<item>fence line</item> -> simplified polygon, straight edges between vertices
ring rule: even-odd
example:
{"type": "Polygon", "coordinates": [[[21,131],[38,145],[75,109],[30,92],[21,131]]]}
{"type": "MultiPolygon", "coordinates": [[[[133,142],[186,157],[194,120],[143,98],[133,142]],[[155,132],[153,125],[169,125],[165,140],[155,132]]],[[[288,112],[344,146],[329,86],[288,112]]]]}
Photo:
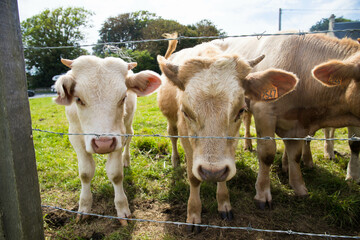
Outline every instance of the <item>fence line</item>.
{"type": "MultiPolygon", "coordinates": [[[[313,237],[323,237],[327,239],[333,238],[350,239],[360,239],[360,236],[333,235],[325,233],[324,234],[299,232],[290,230],[278,230],[264,229],[254,228],[250,225],[247,227],[241,227],[223,226],[203,224],[195,224],[182,222],[168,221],[162,221],[149,219],[127,218],[118,217],[106,215],[102,215],[91,213],[87,213],[70,210],[61,207],[46,205],[42,205],[43,208],[49,208],[63,211],[76,214],[99,217],[103,218],[124,220],[140,222],[145,222],[163,224],[171,224],[179,226],[196,226],[206,228],[222,229],[235,230],[240,230],[250,232],[276,233],[280,234],[297,235],[313,237]]],[[[31,130],[40,132],[60,135],[62,137],[65,135],[92,135],[97,137],[104,136],[112,136],[135,137],[152,137],[175,138],[200,138],[204,139],[208,138],[223,139],[252,139],[275,140],[306,140],[304,141],[318,140],[322,141],[329,140],[343,140],[360,141],[360,137],[342,138],[315,138],[310,136],[303,138],[289,138],[267,137],[258,138],[256,137],[226,137],[206,136],[202,137],[196,136],[174,136],[155,134],[106,134],[84,133],[62,133],[38,129],[33,129],[31,130]]]]}
{"type": "Polygon", "coordinates": [[[237,139],[238,140],[242,139],[261,140],[290,140],[305,141],[307,142],[315,140],[316,141],[331,141],[335,140],[344,141],[360,141],[360,137],[355,137],[355,136],[348,138],[317,138],[309,136],[302,138],[293,138],[287,137],[283,138],[279,137],[268,137],[270,136],[262,137],[234,137],[226,136],[222,137],[218,136],[186,136],[172,135],[150,134],[119,134],[105,133],[101,134],[95,133],[63,133],[57,132],[38,129],[33,129],[31,130],[45,133],[56,134],[61,136],[68,135],[76,135],[74,136],[80,135],[87,136],[85,135],[95,136],[98,138],[104,136],[108,136],[131,137],[148,137],[171,138],[184,138],[207,139],[222,139],[233,140],[237,139]]]}
{"type": "Polygon", "coordinates": [[[293,35],[304,36],[310,34],[320,34],[329,33],[346,32],[350,32],[351,35],[354,32],[360,32],[360,29],[347,29],[343,30],[331,30],[311,32],[300,31],[296,32],[290,32],[268,33],[270,34],[264,33],[247,34],[228,36],[206,36],[192,37],[180,36],[176,38],[162,39],[156,39],[136,40],[132,41],[112,42],[89,44],[81,45],[81,44],[73,46],[58,46],[42,47],[24,46],[24,49],[32,49],[36,50],[47,49],[59,49],[74,48],[89,47],[100,46],[120,44],[133,44],[137,43],[156,42],[172,40],[189,40],[212,39],[222,39],[232,37],[240,38],[241,37],[256,37],[259,39],[264,36],[284,36],[284,35],[288,36],[293,35]]]}
{"type": "Polygon", "coordinates": [[[241,227],[221,226],[215,225],[199,224],[195,224],[182,222],[166,221],[162,221],[147,219],[127,218],[95,214],[91,213],[87,213],[70,210],[64,208],[53,206],[46,205],[42,205],[42,207],[49,208],[82,215],[92,216],[111,219],[115,219],[132,221],[141,222],[147,222],[163,224],[171,224],[179,226],[183,225],[186,226],[196,226],[206,228],[222,229],[237,230],[243,230],[248,232],[248,233],[252,231],[256,232],[275,233],[293,235],[298,235],[314,237],[325,237],[326,239],[331,238],[359,239],[360,239],[360,236],[333,235],[325,233],[323,234],[310,233],[298,232],[290,230],[274,230],[253,228],[250,224],[248,227],[241,227]]]}

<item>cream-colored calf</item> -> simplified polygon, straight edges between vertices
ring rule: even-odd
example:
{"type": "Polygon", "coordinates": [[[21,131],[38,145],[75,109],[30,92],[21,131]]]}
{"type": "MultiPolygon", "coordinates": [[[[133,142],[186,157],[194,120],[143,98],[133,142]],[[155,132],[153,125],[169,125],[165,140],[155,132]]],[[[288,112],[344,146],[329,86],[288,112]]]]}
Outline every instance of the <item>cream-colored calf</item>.
{"type": "MultiPolygon", "coordinates": [[[[132,123],[136,106],[136,96],[144,96],[150,94],[160,86],[160,76],[153,71],[145,71],[135,74],[130,70],[135,67],[137,63],[126,63],[118,58],[109,58],[101,59],[94,56],[82,56],[74,60],[61,59],[65,65],[71,68],[69,72],[58,79],[55,86],[58,93],[55,103],[66,105],[66,114],[69,121],[69,133],[85,133],[99,135],[69,135],[70,140],[77,154],[79,171],[82,186],[79,204],[79,211],[87,213],[91,212],[92,198],[90,184],[95,172],[95,163],[92,157],[94,153],[103,154],[108,153],[106,168],[107,174],[114,187],[115,197],[114,201],[118,217],[130,217],[130,212],[127,199],[123,187],[123,166],[130,165],[130,155],[129,151],[130,137],[115,136],[121,134],[133,134],[132,123]],[[115,134],[108,136],[98,136],[102,134],[115,134]],[[121,150],[125,147],[123,155],[121,150]]],[[[128,223],[121,220],[122,225],[128,223]]],[[[78,220],[82,219],[79,214],[78,220]]]]}
{"type": "MultiPolygon", "coordinates": [[[[223,55],[221,50],[210,43],[199,45],[193,48],[183,50],[172,55],[169,59],[159,56],[158,60],[162,73],[162,85],[158,94],[159,107],[168,120],[168,130],[170,135],[192,136],[201,137],[211,136],[224,137],[238,137],[241,120],[241,115],[245,108],[245,95],[256,101],[264,101],[273,100],[284,95],[293,89],[297,82],[296,76],[287,72],[273,69],[261,72],[251,73],[252,67],[262,60],[264,55],[253,61],[245,61],[236,55],[223,55]]],[[[235,152],[238,141],[233,139],[189,138],[181,138],[181,143],[185,151],[187,164],[187,171],[190,184],[190,195],[188,203],[187,218],[187,223],[201,223],[200,181],[208,181],[217,182],[218,188],[217,192],[218,210],[224,219],[232,219],[233,217],[226,181],[230,180],[236,173],[235,158],[235,152]]],[[[175,138],[172,138],[173,154],[172,158],[174,167],[179,164],[175,138]]]]}

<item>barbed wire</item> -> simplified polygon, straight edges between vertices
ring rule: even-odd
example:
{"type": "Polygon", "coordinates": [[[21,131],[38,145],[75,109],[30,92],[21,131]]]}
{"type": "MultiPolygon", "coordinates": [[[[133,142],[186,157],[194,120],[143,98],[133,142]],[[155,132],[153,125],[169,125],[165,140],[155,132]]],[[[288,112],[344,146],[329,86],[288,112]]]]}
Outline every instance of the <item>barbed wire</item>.
{"type": "Polygon", "coordinates": [[[35,128],[31,130],[35,131],[59,135],[62,136],[67,135],[71,135],[96,136],[97,138],[107,136],[131,137],[148,137],[171,138],[185,138],[208,139],[217,139],[238,140],[242,139],[261,140],[295,140],[300,141],[300,140],[308,142],[313,140],[318,141],[332,141],[336,140],[341,141],[360,141],[360,137],[353,136],[349,138],[318,138],[310,136],[301,138],[283,137],[285,138],[277,137],[272,137],[268,136],[264,137],[247,137],[215,136],[188,136],[172,135],[150,134],[124,134],[102,133],[103,134],[95,133],[63,133],[45,130],[35,128]]]}
{"type": "Polygon", "coordinates": [[[24,49],[32,49],[36,50],[47,49],[58,49],[77,48],[92,47],[97,46],[114,45],[142,43],[152,42],[156,42],[174,40],[190,40],[213,39],[221,39],[233,37],[235,38],[246,37],[256,37],[259,39],[264,36],[286,36],[295,35],[304,36],[310,34],[322,34],[326,33],[349,32],[360,32],[360,29],[347,29],[343,30],[328,30],[324,31],[306,32],[305,31],[291,32],[268,33],[262,32],[264,33],[247,34],[227,36],[221,35],[223,36],[204,36],[194,37],[180,36],[176,38],[162,39],[152,39],[138,40],[128,41],[110,42],[90,44],[71,46],[54,46],[44,47],[24,46],[24,49]]]}
{"type": "Polygon", "coordinates": [[[275,233],[293,235],[298,235],[314,237],[337,238],[356,239],[360,239],[360,236],[333,235],[325,233],[324,234],[308,233],[300,232],[289,230],[274,230],[253,228],[250,224],[248,227],[241,227],[223,226],[203,224],[196,224],[181,222],[167,221],[163,221],[148,219],[129,218],[104,215],[89,213],[80,212],[59,207],[46,205],[42,205],[42,207],[56,209],[54,210],[59,210],[71,213],[83,215],[103,218],[123,220],[141,222],[146,222],[164,224],[171,224],[179,226],[183,225],[186,226],[196,226],[206,228],[222,229],[239,230],[243,230],[248,232],[248,233],[252,231],[256,232],[275,233]]]}

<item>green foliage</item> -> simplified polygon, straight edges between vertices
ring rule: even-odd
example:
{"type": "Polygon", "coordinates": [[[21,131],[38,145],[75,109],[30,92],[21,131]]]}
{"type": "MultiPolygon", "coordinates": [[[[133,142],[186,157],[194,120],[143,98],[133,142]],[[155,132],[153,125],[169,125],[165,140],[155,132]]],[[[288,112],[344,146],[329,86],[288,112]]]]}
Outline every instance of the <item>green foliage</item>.
{"type": "Polygon", "coordinates": [[[36,49],[32,47],[65,46],[78,46],[80,42],[85,37],[82,29],[89,26],[88,18],[94,13],[88,11],[83,8],[64,8],[60,7],[51,11],[48,9],[39,14],[25,20],[21,24],[22,37],[25,48],[24,52],[26,63],[26,67],[31,76],[30,87],[50,87],[53,83],[52,76],[66,72],[68,69],[60,63],[60,57],[72,59],[87,53],[86,50],[77,47],[62,49],[36,49]]]}
{"type": "Polygon", "coordinates": [[[128,53],[133,60],[138,63],[137,67],[134,69],[132,70],[135,72],[139,72],[145,70],[151,70],[149,69],[159,72],[161,71],[156,69],[158,69],[158,65],[156,60],[151,55],[149,51],[147,50],[140,51],[136,50],[134,51],[128,50],[128,53]]]}
{"type": "MultiPolygon", "coordinates": [[[[147,39],[160,39],[164,33],[172,33],[176,31],[182,36],[192,37],[205,36],[213,36],[226,35],[223,31],[216,28],[216,27],[210,20],[202,20],[196,24],[185,26],[173,20],[169,20],[156,16],[156,14],[145,11],[136,12],[121,14],[115,17],[108,18],[104,23],[100,31],[99,30],[100,39],[97,43],[132,41],[147,39]]],[[[132,43],[127,43],[116,47],[130,49],[134,53],[128,52],[131,57],[142,60],[143,65],[150,67],[143,68],[146,69],[153,70],[159,72],[159,69],[156,63],[156,59],[157,55],[164,55],[166,51],[168,44],[165,40],[160,42],[132,43]],[[150,59],[154,59],[153,63],[149,63],[150,59]]],[[[181,40],[176,50],[192,47],[200,43],[209,40],[205,39],[201,40],[189,39],[191,40],[181,40]]],[[[101,56],[106,56],[102,45],[99,45],[93,48],[96,55],[101,56]]]]}
{"type": "MultiPolygon", "coordinates": [[[[314,25],[310,28],[310,31],[325,31],[329,29],[329,18],[323,18],[314,25]]],[[[353,20],[348,19],[341,17],[336,18],[335,16],[335,22],[352,22],[353,20]]]]}

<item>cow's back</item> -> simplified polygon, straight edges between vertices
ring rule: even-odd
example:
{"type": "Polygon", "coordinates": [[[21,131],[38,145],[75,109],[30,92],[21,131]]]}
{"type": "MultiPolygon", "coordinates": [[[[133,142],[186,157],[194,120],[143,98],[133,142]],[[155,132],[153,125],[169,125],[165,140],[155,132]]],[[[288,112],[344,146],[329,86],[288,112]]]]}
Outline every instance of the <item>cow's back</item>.
{"type": "Polygon", "coordinates": [[[267,107],[275,108],[279,110],[287,111],[291,108],[302,106],[310,106],[314,104],[330,104],[329,99],[337,100],[339,96],[345,94],[344,90],[340,87],[330,88],[326,88],[318,81],[312,77],[311,72],[314,66],[331,59],[337,59],[342,60],[350,56],[360,50],[360,44],[352,40],[346,39],[341,40],[324,35],[312,34],[313,35],[297,36],[298,35],[286,36],[288,35],[263,37],[259,39],[255,37],[251,38],[230,38],[223,40],[218,40],[212,41],[227,53],[234,53],[248,59],[253,58],[261,54],[265,54],[265,59],[256,66],[252,71],[259,71],[271,68],[278,68],[295,73],[299,78],[299,83],[294,91],[270,105],[267,107]]]}

